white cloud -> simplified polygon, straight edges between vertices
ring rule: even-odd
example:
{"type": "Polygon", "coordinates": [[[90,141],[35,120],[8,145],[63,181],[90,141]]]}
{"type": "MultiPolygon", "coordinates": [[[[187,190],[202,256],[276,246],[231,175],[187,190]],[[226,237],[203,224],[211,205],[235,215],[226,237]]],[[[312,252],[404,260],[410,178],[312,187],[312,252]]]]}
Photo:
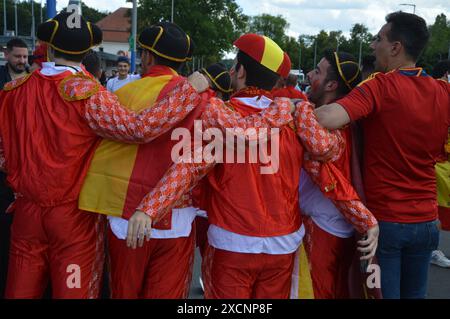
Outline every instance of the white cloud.
{"type": "MultiPolygon", "coordinates": [[[[396,0],[373,0],[369,1],[365,0],[259,0],[256,6],[255,0],[236,0],[243,10],[246,15],[255,15],[265,13],[276,15],[280,14],[286,18],[290,25],[288,32],[289,35],[296,36],[300,34],[316,34],[322,29],[327,31],[340,30],[347,34],[354,23],[364,23],[372,33],[377,33],[379,29],[384,23],[385,16],[390,12],[400,10],[412,12],[413,8],[406,6],[398,6],[403,2],[416,4],[416,13],[424,18],[428,24],[432,24],[436,16],[441,13],[445,13],[450,19],[450,0],[416,0],[412,1],[396,0]]],[[[85,0],[84,3],[101,11],[113,11],[120,7],[126,6],[130,7],[132,5],[124,0],[85,0]]],[[[68,0],[58,0],[58,10],[67,5],[68,0]]]]}
{"type": "MultiPolygon", "coordinates": [[[[131,7],[131,3],[127,3],[126,0],[84,0],[83,3],[90,7],[92,7],[100,11],[114,11],[118,8],[123,7],[131,7]]],[[[65,7],[66,7],[69,2],[69,0],[57,0],[57,9],[60,10],[65,7]]]]}
{"type": "Polygon", "coordinates": [[[237,3],[242,7],[245,14],[252,15],[266,13],[284,16],[290,24],[289,30],[289,34],[293,35],[306,34],[316,34],[322,29],[327,31],[340,30],[347,34],[354,23],[363,23],[368,27],[370,32],[377,33],[379,29],[384,23],[384,19],[387,14],[391,12],[400,10],[412,12],[413,8],[408,6],[400,6],[399,3],[406,2],[412,2],[416,4],[416,13],[424,18],[428,24],[433,24],[436,16],[441,13],[445,13],[450,19],[450,2],[447,0],[417,0],[413,1],[393,0],[380,0],[376,1],[356,0],[351,1],[345,0],[260,0],[257,6],[254,5],[254,0],[237,0],[237,3]]]}

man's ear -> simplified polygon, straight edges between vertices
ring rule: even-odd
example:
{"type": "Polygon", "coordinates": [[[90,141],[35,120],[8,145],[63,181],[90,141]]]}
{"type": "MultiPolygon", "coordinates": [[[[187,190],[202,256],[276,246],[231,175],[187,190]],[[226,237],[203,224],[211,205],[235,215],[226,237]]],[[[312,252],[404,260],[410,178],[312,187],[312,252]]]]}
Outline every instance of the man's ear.
{"type": "Polygon", "coordinates": [[[401,42],[397,41],[395,41],[391,44],[391,48],[390,53],[392,57],[395,57],[399,55],[404,49],[404,48],[401,42]]]}
{"type": "Polygon", "coordinates": [[[328,92],[332,92],[337,90],[339,85],[338,82],[339,81],[333,80],[329,81],[328,81],[325,87],[325,90],[328,92]]]}
{"type": "Polygon", "coordinates": [[[240,79],[246,78],[246,71],[243,65],[241,64],[240,63],[239,68],[237,71],[237,77],[240,79]]]}
{"type": "Polygon", "coordinates": [[[147,51],[148,59],[148,65],[153,65],[154,63],[154,58],[153,54],[150,53],[150,51],[147,51]]]}

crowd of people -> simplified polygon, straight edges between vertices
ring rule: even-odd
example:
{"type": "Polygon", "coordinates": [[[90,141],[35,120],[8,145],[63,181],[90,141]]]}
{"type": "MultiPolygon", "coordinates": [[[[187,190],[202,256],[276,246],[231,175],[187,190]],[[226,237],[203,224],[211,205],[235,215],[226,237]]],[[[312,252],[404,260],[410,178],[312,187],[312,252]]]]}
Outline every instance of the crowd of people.
{"type": "Polygon", "coordinates": [[[117,60],[117,75],[104,83],[100,57],[91,50],[102,42],[102,30],[81,17],[81,28],[71,28],[66,24],[70,13],[62,12],[38,27],[39,46],[29,62],[27,45],[18,38],[8,42],[6,66],[0,68],[0,85],[1,251],[0,287],[5,298],[99,298],[104,290],[114,299],[181,299],[189,296],[196,246],[201,254],[201,279],[206,299],[271,299],[426,298],[429,262],[450,269],[450,262],[439,249],[439,229],[450,230],[449,130],[450,122],[450,61],[441,61],[430,76],[416,64],[430,37],[425,21],[417,15],[400,12],[390,13],[371,45],[375,56],[364,58],[361,65],[347,52],[326,51],[316,67],[306,75],[310,86],[307,93],[301,92],[288,55],[268,36],[246,33],[233,42],[238,52],[230,70],[218,62],[185,77],[179,73],[195,52],[194,40],[175,23],[161,22],[144,29],[138,37],[142,74],[130,75],[130,61],[124,56],[117,60]],[[217,132],[196,144],[190,137],[212,131],[217,132]],[[233,132],[233,141],[225,143],[217,136],[233,132]],[[268,158],[276,161],[276,170],[268,170],[268,158]],[[256,159],[251,145],[260,147],[256,159]],[[227,153],[227,160],[221,161],[218,155],[227,153]],[[244,148],[234,147],[243,142],[244,148]]]}

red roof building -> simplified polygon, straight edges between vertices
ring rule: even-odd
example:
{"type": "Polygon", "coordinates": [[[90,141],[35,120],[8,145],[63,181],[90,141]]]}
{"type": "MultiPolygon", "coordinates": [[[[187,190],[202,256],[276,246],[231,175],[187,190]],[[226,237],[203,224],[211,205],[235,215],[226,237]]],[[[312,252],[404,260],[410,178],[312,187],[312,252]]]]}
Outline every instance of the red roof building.
{"type": "Polygon", "coordinates": [[[122,7],[118,9],[98,22],[97,25],[103,32],[103,43],[101,47],[104,52],[115,54],[118,54],[119,51],[123,51],[128,55],[129,47],[129,40],[131,33],[131,22],[130,9],[122,7]]]}

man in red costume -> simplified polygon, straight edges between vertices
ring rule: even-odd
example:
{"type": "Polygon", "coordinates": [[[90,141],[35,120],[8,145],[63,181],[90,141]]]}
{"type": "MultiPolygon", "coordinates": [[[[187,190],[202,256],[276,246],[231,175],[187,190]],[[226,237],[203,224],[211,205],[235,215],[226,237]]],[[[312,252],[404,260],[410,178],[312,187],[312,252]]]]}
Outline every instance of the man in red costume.
{"type": "MultiPolygon", "coordinates": [[[[172,150],[176,143],[172,137],[178,128],[192,131],[195,119],[205,119],[205,125],[211,125],[213,118],[208,112],[209,94],[205,94],[203,102],[181,122],[166,133],[150,143],[137,146],[104,140],[97,149],[80,195],[79,208],[85,210],[109,215],[108,237],[111,266],[111,289],[113,298],[153,298],[174,299],[187,298],[193,265],[195,230],[193,223],[197,211],[192,205],[190,196],[186,196],[166,218],[152,225],[151,239],[143,244],[143,249],[135,250],[127,247],[126,238],[129,218],[145,195],[150,192],[172,163],[172,150]]],[[[137,41],[142,49],[141,57],[144,73],[143,78],[125,86],[115,92],[122,104],[137,111],[163,99],[184,78],[178,75],[177,71],[192,54],[194,45],[188,35],[174,23],[162,22],[144,30],[137,41]]],[[[220,100],[212,100],[210,104],[215,106],[220,100]]],[[[249,121],[250,128],[254,126],[253,122],[249,121]]],[[[266,118],[274,118],[269,114],[266,118]]]]}
{"type": "MultiPolygon", "coordinates": [[[[347,215],[341,213],[335,203],[323,193],[310,170],[323,164],[312,162],[306,155],[305,162],[300,181],[300,205],[304,218],[306,231],[304,246],[307,255],[312,287],[312,295],[296,294],[302,291],[302,287],[297,287],[300,282],[305,282],[306,278],[299,278],[305,270],[296,268],[294,272],[294,283],[293,296],[303,298],[311,297],[317,299],[346,299],[350,297],[349,290],[349,277],[350,269],[356,250],[356,242],[353,236],[359,225],[354,225],[354,220],[346,219],[347,215]]],[[[312,88],[308,95],[310,101],[317,107],[335,101],[349,93],[361,80],[361,73],[355,58],[348,53],[327,51],[324,57],[315,68],[307,75],[312,88]]],[[[341,132],[346,141],[345,151],[336,159],[326,165],[336,167],[334,173],[341,172],[341,178],[347,181],[350,185],[353,178],[352,163],[353,152],[351,130],[348,126],[341,132]]]]}
{"type": "MultiPolygon", "coordinates": [[[[343,143],[339,134],[328,134],[315,121],[312,109],[309,104],[302,104],[296,118],[297,127],[289,126],[283,127],[279,135],[279,170],[268,175],[261,174],[260,169],[265,166],[262,161],[238,164],[226,163],[215,166],[214,162],[196,164],[181,162],[175,164],[146,198],[135,215],[141,218],[144,213],[157,220],[163,216],[166,209],[170,207],[201,178],[214,167],[207,177],[208,185],[205,189],[206,208],[211,226],[208,232],[209,247],[204,265],[205,293],[206,298],[285,298],[289,297],[294,256],[304,234],[304,230],[298,208],[298,189],[299,175],[303,159],[303,148],[297,139],[297,134],[312,155],[332,158],[343,151],[343,143]]],[[[231,99],[228,105],[242,114],[256,114],[269,106],[272,97],[270,91],[279,76],[286,76],[290,69],[290,63],[285,53],[269,38],[253,34],[247,34],[238,39],[235,44],[239,49],[236,63],[232,71],[233,86],[237,92],[231,99]]],[[[369,229],[373,223],[368,215],[360,216],[354,213],[354,218],[364,221],[362,229],[369,229]]],[[[129,236],[132,242],[135,232],[131,230],[129,236]]],[[[275,147],[276,140],[271,139],[271,147],[275,147]]],[[[250,157],[247,149],[246,158],[250,157]]]]}
{"type": "MultiPolygon", "coordinates": [[[[122,107],[116,97],[105,90],[85,72],[81,65],[82,59],[92,46],[101,43],[102,35],[100,29],[80,17],[80,28],[69,28],[70,14],[65,12],[38,26],[38,39],[49,46],[49,59],[55,62],[43,63],[43,69],[33,72],[30,76],[9,83],[0,94],[0,167],[7,172],[9,182],[17,195],[15,214],[12,230],[10,258],[6,298],[40,298],[50,278],[52,289],[54,298],[97,298],[104,256],[103,247],[103,218],[97,215],[79,211],[77,202],[80,190],[95,149],[101,141],[100,136],[118,141],[144,143],[153,140],[181,121],[198,105],[201,98],[185,80],[176,86],[168,96],[153,107],[138,114],[122,107]]],[[[220,120],[230,118],[231,111],[216,106],[214,109],[220,120]]]]}

